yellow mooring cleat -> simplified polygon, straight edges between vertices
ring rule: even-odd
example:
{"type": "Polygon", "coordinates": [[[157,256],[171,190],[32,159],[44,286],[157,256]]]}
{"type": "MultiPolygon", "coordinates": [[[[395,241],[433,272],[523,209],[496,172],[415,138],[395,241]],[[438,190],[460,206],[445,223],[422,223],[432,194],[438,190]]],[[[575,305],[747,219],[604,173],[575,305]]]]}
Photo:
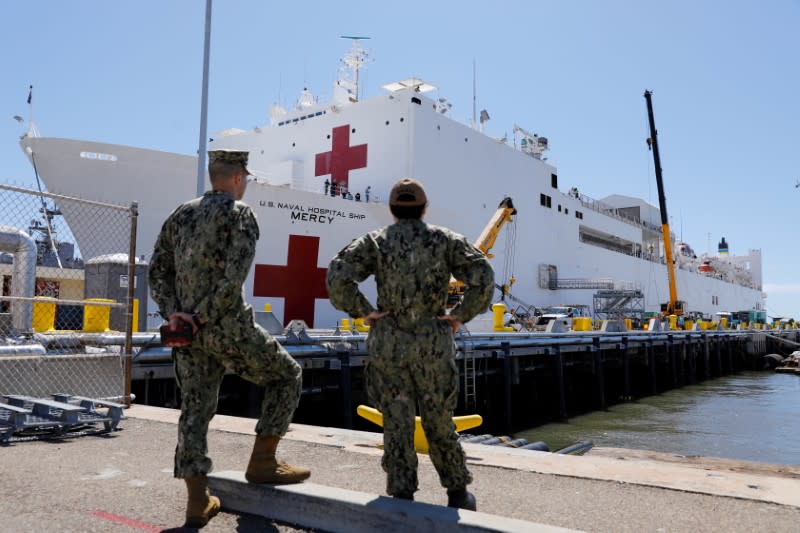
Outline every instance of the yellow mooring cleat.
{"type": "MultiPolygon", "coordinates": [[[[415,420],[414,443],[416,451],[420,453],[428,453],[429,447],[427,439],[423,430],[420,417],[416,415],[415,420]]],[[[472,415],[456,416],[452,418],[456,426],[456,432],[476,427],[482,425],[482,417],[476,414],[472,415]]],[[[365,405],[359,405],[357,408],[357,414],[369,421],[383,427],[383,416],[381,412],[365,405]]]]}

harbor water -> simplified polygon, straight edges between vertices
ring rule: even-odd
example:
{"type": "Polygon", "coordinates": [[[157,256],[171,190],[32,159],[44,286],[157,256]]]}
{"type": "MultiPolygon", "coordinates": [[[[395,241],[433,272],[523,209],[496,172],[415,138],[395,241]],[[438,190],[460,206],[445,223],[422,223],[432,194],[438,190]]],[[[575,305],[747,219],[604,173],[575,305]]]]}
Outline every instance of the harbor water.
{"type": "Polygon", "coordinates": [[[671,390],[661,394],[611,406],[607,410],[574,417],[562,423],[552,423],[516,433],[515,437],[535,441],[545,441],[553,451],[584,440],[592,440],[595,446],[641,449],[691,456],[697,455],[795,465],[800,465],[800,449],[796,445],[800,432],[800,376],[766,372],[745,372],[671,390]]]}

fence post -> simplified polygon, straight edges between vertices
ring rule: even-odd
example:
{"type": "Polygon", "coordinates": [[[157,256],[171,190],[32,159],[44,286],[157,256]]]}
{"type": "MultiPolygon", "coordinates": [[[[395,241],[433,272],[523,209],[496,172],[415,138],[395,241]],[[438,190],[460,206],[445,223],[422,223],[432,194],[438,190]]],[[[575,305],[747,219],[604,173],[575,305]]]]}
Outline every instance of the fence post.
{"type": "MultiPolygon", "coordinates": [[[[128,288],[126,314],[126,327],[124,353],[124,402],[127,407],[131,406],[132,376],[132,345],[133,323],[133,305],[136,274],[136,247],[138,212],[138,202],[132,202],[130,208],[130,215],[131,219],[130,230],[130,238],[128,258],[128,288]]],[[[147,305],[146,301],[141,304],[147,305]]]]}

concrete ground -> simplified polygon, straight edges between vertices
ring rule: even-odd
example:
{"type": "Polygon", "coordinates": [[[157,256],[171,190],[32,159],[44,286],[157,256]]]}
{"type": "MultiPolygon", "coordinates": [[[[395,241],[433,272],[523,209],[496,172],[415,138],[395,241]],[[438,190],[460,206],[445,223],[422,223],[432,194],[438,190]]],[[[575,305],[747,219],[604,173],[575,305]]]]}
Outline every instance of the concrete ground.
{"type": "MultiPolygon", "coordinates": [[[[466,444],[479,512],[591,532],[646,532],[749,531],[791,532],[800,531],[800,468],[707,458],[688,458],[626,450],[598,450],[592,455],[578,457],[466,444]]],[[[183,523],[185,492],[182,482],[172,478],[172,456],[176,439],[177,411],[135,405],[120,426],[122,430],[107,436],[92,436],[50,441],[17,442],[0,449],[0,532],[42,531],[109,532],[161,531],[177,528],[183,523]]],[[[376,494],[384,494],[385,476],[380,466],[380,434],[294,424],[278,450],[280,458],[311,467],[313,483],[376,494]]],[[[245,469],[250,451],[255,420],[216,416],[209,435],[209,445],[216,471],[245,469]]],[[[250,516],[221,513],[202,531],[308,531],[300,525],[292,526],[250,516]]],[[[447,499],[427,456],[421,456],[417,500],[442,506],[447,499]]]]}

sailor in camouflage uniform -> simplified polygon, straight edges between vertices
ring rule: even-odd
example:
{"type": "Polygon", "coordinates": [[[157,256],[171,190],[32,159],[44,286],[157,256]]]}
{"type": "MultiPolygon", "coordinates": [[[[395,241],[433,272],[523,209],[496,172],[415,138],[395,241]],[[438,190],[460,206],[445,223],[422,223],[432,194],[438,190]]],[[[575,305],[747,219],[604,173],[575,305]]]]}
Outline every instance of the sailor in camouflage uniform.
{"type": "Polygon", "coordinates": [[[266,388],[261,415],[256,426],[256,441],[246,474],[248,481],[259,483],[293,483],[308,478],[311,471],[276,461],[275,451],[280,438],[287,430],[301,392],[301,368],[281,345],[255,323],[251,307],[244,302],[242,287],[254,257],[259,228],[252,210],[241,201],[247,184],[247,152],[216,150],[209,152],[209,171],[212,189],[201,197],[179,206],[166,220],[156,242],[148,276],[152,296],[162,315],[174,328],[181,320],[192,325],[194,339],[189,347],[173,349],[176,377],[181,389],[181,411],[174,469],[175,478],[185,478],[188,491],[187,526],[201,527],[220,510],[219,500],[208,493],[206,474],[212,470],[212,461],[207,455],[207,429],[216,411],[220,384],[227,370],[266,388]]]}
{"type": "Polygon", "coordinates": [[[326,282],[331,303],[353,317],[364,317],[371,328],[367,341],[370,358],[366,371],[368,397],[383,414],[384,432],[383,468],[387,473],[387,493],[397,498],[412,499],[417,487],[417,458],[413,442],[414,418],[418,407],[429,444],[430,457],[448,494],[448,506],[475,510],[475,497],[465,489],[472,480],[452,418],[457,402],[457,372],[453,336],[460,326],[489,307],[494,288],[494,273],[485,255],[462,236],[444,228],[426,224],[422,220],[427,204],[425,192],[419,181],[404,178],[392,188],[389,205],[397,222],[353,241],[331,261],[326,282]],[[463,301],[445,315],[445,307],[451,274],[466,285],[463,301]],[[374,274],[378,293],[376,310],[359,290],[357,283],[364,280],[374,274]]]}

